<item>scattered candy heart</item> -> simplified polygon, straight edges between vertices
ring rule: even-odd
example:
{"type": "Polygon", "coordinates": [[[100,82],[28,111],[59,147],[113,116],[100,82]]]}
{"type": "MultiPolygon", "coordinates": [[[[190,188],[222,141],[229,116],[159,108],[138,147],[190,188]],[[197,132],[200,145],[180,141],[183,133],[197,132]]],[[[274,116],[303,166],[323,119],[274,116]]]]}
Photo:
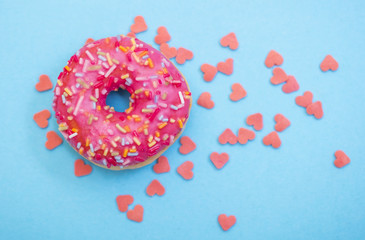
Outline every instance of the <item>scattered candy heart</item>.
{"type": "Polygon", "coordinates": [[[214,103],[211,99],[211,94],[208,92],[203,92],[199,97],[197,101],[197,104],[203,107],[208,109],[212,109],[213,108],[215,104],[214,103]]]}
{"type": "Polygon", "coordinates": [[[238,132],[238,138],[237,138],[239,143],[241,144],[245,144],[249,141],[247,140],[254,140],[255,138],[255,132],[251,130],[243,128],[240,128],[238,132]]]}
{"type": "Polygon", "coordinates": [[[49,90],[53,88],[53,85],[50,79],[47,75],[43,74],[39,76],[39,81],[36,85],[35,87],[37,91],[41,92],[49,90]]]}
{"type": "Polygon", "coordinates": [[[179,151],[181,154],[185,154],[185,155],[191,152],[196,149],[196,144],[192,141],[190,137],[186,136],[184,136],[180,138],[181,147],[180,145],[179,151]]]}
{"type": "Polygon", "coordinates": [[[144,19],[143,16],[136,16],[134,19],[134,24],[132,24],[130,28],[131,30],[131,32],[135,33],[139,33],[147,30],[147,24],[146,24],[144,19]]]}
{"type": "Polygon", "coordinates": [[[228,216],[225,214],[220,214],[218,217],[218,221],[222,229],[225,231],[229,230],[236,222],[236,217],[234,215],[228,216]]]}
{"type": "Polygon", "coordinates": [[[217,169],[221,169],[228,161],[229,160],[229,156],[228,154],[223,152],[223,153],[220,154],[216,152],[214,152],[210,154],[210,159],[214,165],[217,169]]]}
{"type": "Polygon", "coordinates": [[[84,45],[86,45],[95,41],[93,38],[88,38],[85,43],[84,45]]]}
{"type": "Polygon", "coordinates": [[[79,177],[89,175],[92,171],[92,167],[89,165],[85,164],[83,160],[79,159],[77,159],[74,163],[74,172],[75,176],[79,177]]]}
{"type": "Polygon", "coordinates": [[[184,48],[180,47],[180,49],[179,47],[177,51],[176,62],[179,64],[184,64],[186,60],[191,60],[193,57],[193,52],[184,48]]]}
{"type": "Polygon", "coordinates": [[[209,82],[213,80],[218,71],[216,67],[209,64],[202,64],[200,70],[204,73],[203,78],[205,81],[209,82]]]}
{"type": "Polygon", "coordinates": [[[312,115],[314,115],[315,118],[320,119],[323,117],[323,113],[322,104],[320,101],[317,101],[307,106],[306,110],[307,114],[312,115]]]}
{"type": "Polygon", "coordinates": [[[247,125],[252,126],[253,126],[256,131],[258,131],[262,129],[263,127],[263,117],[261,113],[255,113],[257,114],[253,114],[247,117],[246,121],[247,125]]]}
{"type": "Polygon", "coordinates": [[[63,141],[61,137],[54,131],[49,131],[46,136],[47,138],[47,142],[46,140],[45,147],[50,150],[51,150],[55,148],[61,144],[62,144],[63,141]]]}
{"type": "Polygon", "coordinates": [[[351,160],[350,159],[342,150],[339,150],[335,152],[335,155],[336,159],[334,160],[334,164],[337,168],[341,168],[345,166],[350,163],[351,160]]]}
{"type": "Polygon", "coordinates": [[[165,189],[163,185],[157,180],[155,179],[150,183],[146,189],[146,191],[147,195],[152,196],[156,194],[159,196],[161,196],[165,193],[165,189]]]}
{"type": "Polygon", "coordinates": [[[277,67],[273,69],[273,75],[270,80],[272,84],[277,85],[282,83],[288,80],[288,76],[287,75],[283,69],[279,67],[277,67]]]}
{"type": "Polygon", "coordinates": [[[43,110],[33,115],[33,119],[40,128],[46,128],[48,125],[48,120],[51,116],[51,114],[49,110],[43,110]]]}
{"type": "Polygon", "coordinates": [[[137,222],[142,222],[143,220],[143,214],[144,210],[143,206],[138,204],[137,206],[136,204],[133,210],[129,210],[127,213],[127,218],[130,220],[137,222]]]}
{"type": "Polygon", "coordinates": [[[281,132],[283,131],[291,125],[291,123],[284,115],[280,114],[276,114],[274,118],[275,122],[276,120],[275,129],[276,131],[281,132]]]}
{"type": "Polygon", "coordinates": [[[289,75],[286,82],[282,87],[282,91],[285,93],[291,93],[299,90],[299,85],[297,81],[294,76],[289,75]]]}
{"type": "Polygon", "coordinates": [[[157,162],[153,167],[154,172],[158,174],[165,173],[170,171],[170,167],[167,157],[163,156],[162,156],[158,158],[157,162]]]}
{"type": "Polygon", "coordinates": [[[230,49],[234,50],[238,48],[239,44],[237,39],[235,33],[232,32],[230,33],[225,36],[221,38],[220,43],[223,47],[227,47],[227,45],[230,49]]]}
{"type": "Polygon", "coordinates": [[[129,195],[118,195],[116,199],[117,204],[119,211],[124,212],[126,212],[128,210],[128,206],[134,202],[134,200],[133,196],[129,195]]]}
{"type": "Polygon", "coordinates": [[[218,139],[219,143],[223,144],[227,144],[228,143],[232,144],[232,145],[237,143],[237,136],[233,133],[231,129],[227,128],[228,129],[225,129],[223,133],[220,135],[218,139]]]}
{"type": "Polygon", "coordinates": [[[134,38],[136,37],[136,34],[133,32],[130,32],[125,35],[132,38],[134,38]]]}
{"type": "Polygon", "coordinates": [[[283,58],[279,53],[274,50],[271,50],[268,54],[265,61],[265,65],[269,68],[273,67],[275,65],[279,66],[280,65],[283,63],[283,58]]]}
{"type": "Polygon", "coordinates": [[[157,34],[154,39],[156,43],[156,44],[161,45],[163,43],[165,43],[171,40],[171,37],[166,28],[167,27],[161,26],[157,29],[157,34]]]}
{"type": "Polygon", "coordinates": [[[177,51],[175,47],[168,47],[170,46],[166,43],[162,43],[160,46],[160,50],[166,57],[170,59],[176,57],[177,53],[177,51]]]}
{"type": "Polygon", "coordinates": [[[270,145],[275,148],[279,148],[281,145],[281,141],[277,132],[274,131],[270,133],[263,138],[263,142],[266,146],[270,145]]]}
{"type": "Polygon", "coordinates": [[[337,70],[339,65],[337,61],[330,55],[327,55],[324,59],[320,65],[320,69],[325,72],[326,71],[330,70],[335,71],[337,70]]]}
{"type": "Polygon", "coordinates": [[[177,172],[186,180],[189,180],[193,178],[193,174],[194,175],[192,170],[194,166],[194,165],[191,161],[187,161],[183,163],[177,168],[177,172]]]}
{"type": "Polygon", "coordinates": [[[233,101],[237,101],[245,97],[246,97],[247,93],[245,90],[242,86],[242,85],[238,83],[234,83],[232,86],[232,93],[230,95],[230,99],[233,101]]]}
{"type": "Polygon", "coordinates": [[[313,94],[309,91],[305,91],[307,92],[304,92],[303,96],[297,96],[295,99],[296,104],[300,106],[305,107],[305,108],[311,104],[312,104],[313,96],[313,94]]]}
{"type": "Polygon", "coordinates": [[[231,58],[227,58],[225,62],[219,62],[217,65],[217,69],[218,71],[223,73],[227,75],[231,75],[233,72],[233,59],[231,58]]]}

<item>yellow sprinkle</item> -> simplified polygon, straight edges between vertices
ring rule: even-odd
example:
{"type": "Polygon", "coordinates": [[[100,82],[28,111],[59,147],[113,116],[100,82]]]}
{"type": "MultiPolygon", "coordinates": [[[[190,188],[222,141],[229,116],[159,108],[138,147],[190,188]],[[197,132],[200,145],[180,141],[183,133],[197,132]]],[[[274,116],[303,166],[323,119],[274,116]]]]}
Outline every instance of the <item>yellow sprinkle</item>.
{"type": "Polygon", "coordinates": [[[137,149],[133,148],[128,151],[132,153],[136,152],[136,150],[137,149]]]}
{"type": "Polygon", "coordinates": [[[103,155],[106,156],[108,153],[109,149],[107,147],[104,151],[103,155]]]}
{"type": "Polygon", "coordinates": [[[106,119],[108,119],[114,116],[112,115],[114,114],[110,114],[106,116],[106,119]]]}
{"type": "Polygon", "coordinates": [[[99,55],[105,56],[106,54],[106,53],[99,51],[96,53],[99,55]]]}
{"type": "Polygon", "coordinates": [[[88,147],[90,143],[90,141],[87,137],[85,146],[88,147]]]}
{"type": "Polygon", "coordinates": [[[101,69],[101,65],[90,65],[92,66],[88,66],[87,71],[96,71],[100,69],[101,69]]]}
{"type": "Polygon", "coordinates": [[[102,144],[101,149],[104,150],[106,146],[105,144],[102,144]]]}
{"type": "Polygon", "coordinates": [[[140,122],[141,120],[141,118],[139,116],[138,118],[134,118],[135,123],[136,122],[140,122]]]}
{"type": "Polygon", "coordinates": [[[165,134],[163,137],[164,142],[166,139],[167,141],[168,136],[169,138],[168,134],[165,134]]]}
{"type": "Polygon", "coordinates": [[[123,75],[122,74],[121,79],[125,79],[129,77],[129,73],[123,75]]]}
{"type": "Polygon", "coordinates": [[[73,118],[73,116],[68,116],[67,118],[70,122],[73,118]]]}
{"type": "Polygon", "coordinates": [[[84,148],[82,146],[79,150],[79,154],[81,154],[82,155],[84,151],[84,148]]]}
{"type": "Polygon", "coordinates": [[[81,78],[77,78],[76,81],[85,88],[88,89],[89,89],[89,85],[82,80],[81,78]]]}
{"type": "Polygon", "coordinates": [[[113,58],[112,60],[115,64],[119,64],[119,61],[113,58]]]}
{"type": "Polygon", "coordinates": [[[94,153],[89,150],[88,153],[90,155],[93,157],[95,156],[95,153],[94,153]]]}
{"type": "Polygon", "coordinates": [[[101,110],[101,106],[99,104],[97,107],[98,112],[99,111],[101,110]]]}
{"type": "Polygon", "coordinates": [[[78,132],[78,129],[74,128],[72,128],[71,131],[74,132],[78,132]]]}
{"type": "Polygon", "coordinates": [[[109,53],[106,53],[106,57],[109,64],[111,67],[113,64],[113,62],[112,61],[109,53]]]}
{"type": "Polygon", "coordinates": [[[175,119],[171,118],[170,117],[170,122],[173,123],[175,122],[175,119]]]}
{"type": "Polygon", "coordinates": [[[152,58],[148,58],[148,61],[147,59],[149,67],[152,68],[154,67],[154,65],[151,59],[152,58]]]}
{"type": "Polygon", "coordinates": [[[142,111],[141,109],[142,113],[150,113],[154,111],[154,109],[142,109],[142,111]]]}
{"type": "Polygon", "coordinates": [[[161,97],[163,101],[164,100],[165,100],[167,96],[167,94],[168,93],[164,92],[161,97]]]}
{"type": "Polygon", "coordinates": [[[136,137],[133,137],[134,142],[139,146],[141,144],[140,140],[136,137]]]}
{"type": "Polygon", "coordinates": [[[128,152],[128,148],[125,148],[123,152],[123,157],[127,157],[128,152]]]}
{"type": "Polygon", "coordinates": [[[88,125],[91,125],[93,120],[93,115],[92,113],[89,117],[88,121],[88,125]]]}
{"type": "Polygon", "coordinates": [[[148,133],[148,129],[146,127],[144,130],[144,135],[146,135],[147,137],[148,133]]]}
{"type": "Polygon", "coordinates": [[[90,99],[95,102],[99,101],[94,97],[95,96],[90,95],[90,99]]]}
{"type": "Polygon", "coordinates": [[[67,65],[66,64],[65,68],[69,73],[71,70],[69,66],[67,65]]]}
{"type": "Polygon", "coordinates": [[[156,143],[156,141],[152,141],[151,143],[148,143],[148,146],[151,147],[155,145],[156,143]]]}
{"type": "Polygon", "coordinates": [[[128,114],[133,110],[133,107],[130,107],[124,111],[128,114]]]}
{"type": "Polygon", "coordinates": [[[139,88],[141,89],[138,89],[133,93],[137,94],[141,93],[143,90],[143,88],[139,88]]]}
{"type": "Polygon", "coordinates": [[[161,123],[158,125],[159,130],[160,129],[164,128],[167,124],[166,122],[165,122],[161,123]]]}
{"type": "Polygon", "coordinates": [[[163,73],[166,74],[169,72],[167,70],[165,66],[163,69],[163,73]]]}
{"type": "Polygon", "coordinates": [[[159,131],[155,131],[155,135],[156,137],[160,137],[160,132],[159,131]]]}
{"type": "Polygon", "coordinates": [[[68,113],[71,113],[73,111],[73,107],[69,107],[67,110],[68,113]]]}
{"type": "Polygon", "coordinates": [[[153,136],[151,134],[148,139],[148,142],[151,142],[153,140],[153,136]]]}
{"type": "Polygon", "coordinates": [[[116,124],[116,127],[120,132],[125,133],[126,133],[126,130],[118,124],[116,124]]]}
{"type": "Polygon", "coordinates": [[[119,155],[119,152],[114,152],[110,155],[115,156],[119,155]]]}
{"type": "Polygon", "coordinates": [[[114,141],[117,142],[121,139],[118,135],[115,139],[114,137],[114,141]]]}
{"type": "Polygon", "coordinates": [[[117,145],[113,140],[109,141],[111,142],[112,146],[116,148],[117,146],[117,145]]]}
{"type": "Polygon", "coordinates": [[[122,46],[119,46],[119,47],[124,53],[128,51],[127,49],[122,46]]]}
{"type": "Polygon", "coordinates": [[[133,38],[131,38],[131,41],[133,45],[132,46],[130,50],[133,51],[135,50],[136,44],[135,39],[133,38]]]}
{"type": "Polygon", "coordinates": [[[59,86],[63,86],[63,83],[59,80],[57,80],[57,82],[59,86]]]}
{"type": "Polygon", "coordinates": [[[72,96],[72,92],[67,88],[64,89],[66,93],[70,96],[72,96]]]}
{"type": "Polygon", "coordinates": [[[60,124],[59,129],[60,131],[64,131],[68,129],[68,126],[61,126],[60,124]]]}
{"type": "Polygon", "coordinates": [[[131,131],[129,126],[127,125],[123,127],[125,128],[124,129],[128,132],[130,132],[131,131]]]}
{"type": "Polygon", "coordinates": [[[144,92],[147,97],[150,95],[150,92],[147,90],[144,91],[144,92]]]}
{"type": "Polygon", "coordinates": [[[157,88],[158,84],[157,86],[157,81],[153,81],[152,83],[154,88],[157,88]]]}
{"type": "Polygon", "coordinates": [[[128,120],[132,120],[133,119],[129,114],[127,117],[128,120]]]}

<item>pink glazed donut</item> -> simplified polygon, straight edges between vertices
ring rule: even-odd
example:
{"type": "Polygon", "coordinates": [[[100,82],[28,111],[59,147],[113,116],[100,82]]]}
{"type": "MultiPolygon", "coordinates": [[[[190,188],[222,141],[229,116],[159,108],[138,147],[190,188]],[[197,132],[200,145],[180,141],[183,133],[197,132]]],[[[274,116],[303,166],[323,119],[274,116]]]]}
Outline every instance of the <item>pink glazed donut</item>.
{"type": "Polygon", "coordinates": [[[53,108],[55,112],[60,131],[72,147],[84,157],[99,166],[114,170],[131,169],[144,166],[154,161],[180,136],[188,119],[191,106],[191,94],[187,82],[179,71],[162,53],[136,38],[121,36],[111,37],[92,42],[83,47],[72,56],[58,78],[54,93],[53,108]],[[113,107],[106,105],[106,97],[112,90],[116,91],[120,88],[127,90],[130,94],[129,108],[122,112],[116,112],[113,107]]]}

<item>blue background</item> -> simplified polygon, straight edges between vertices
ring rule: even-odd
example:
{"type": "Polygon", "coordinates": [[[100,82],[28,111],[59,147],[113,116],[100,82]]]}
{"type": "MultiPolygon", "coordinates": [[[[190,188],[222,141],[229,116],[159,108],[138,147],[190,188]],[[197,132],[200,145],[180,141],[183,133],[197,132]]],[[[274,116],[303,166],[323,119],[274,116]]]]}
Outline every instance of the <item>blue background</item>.
{"type": "Polygon", "coordinates": [[[262,239],[365,239],[365,213],[364,106],[365,1],[209,1],[96,1],[20,1],[0,0],[0,7],[0,88],[1,157],[0,166],[0,239],[262,239]],[[181,46],[194,51],[194,59],[179,67],[189,82],[194,98],[193,108],[184,135],[190,136],[197,144],[197,150],[185,156],[178,154],[179,143],[174,144],[165,154],[170,161],[171,169],[169,173],[158,175],[152,171],[152,165],[133,171],[112,172],[95,166],[91,175],[80,178],[74,177],[74,162],[79,156],[65,143],[52,151],[45,150],[46,131],[58,129],[53,115],[47,129],[39,129],[32,119],[33,114],[43,109],[51,109],[52,91],[37,93],[34,87],[40,74],[49,74],[54,84],[59,73],[71,55],[90,37],[95,39],[127,33],[136,15],[143,15],[149,27],[149,31],[138,34],[139,38],[156,46],[153,41],[158,26],[166,26],[172,37],[170,45],[177,47],[181,46]],[[260,111],[264,116],[264,129],[257,133],[257,138],[246,145],[220,145],[216,139],[227,126],[234,131],[246,126],[244,121],[247,116],[260,111]],[[263,63],[269,49],[275,49],[284,56],[283,70],[297,78],[301,89],[296,93],[284,94],[279,87],[270,84],[271,69],[267,69],[263,63]],[[144,221],[139,224],[128,220],[125,213],[118,212],[115,199],[118,194],[132,194],[136,204],[142,204],[145,210],[144,221]],[[274,123],[273,116],[280,112],[291,120],[292,126],[280,134],[282,145],[278,150],[262,145],[262,137],[273,130],[274,123]],[[200,65],[204,63],[215,64],[230,57],[234,58],[234,72],[230,77],[219,73],[211,83],[203,82],[200,65]],[[320,121],[306,114],[304,109],[295,105],[294,97],[310,89],[315,99],[323,102],[324,116],[320,121]],[[222,170],[216,170],[208,158],[211,151],[228,152],[231,159],[222,170]],[[166,195],[149,198],[144,189],[152,179],[158,179],[166,188],[166,195]],[[183,180],[176,172],[176,168],[187,159],[194,162],[194,178],[190,181],[183,180]],[[232,51],[219,45],[219,39],[231,31],[235,32],[240,43],[239,50],[232,51]],[[234,103],[229,100],[230,86],[237,81],[249,92],[244,100],[234,103]],[[319,64],[327,54],[332,54],[340,64],[338,71],[324,73],[320,71],[319,64]],[[237,224],[227,232],[223,232],[216,221],[220,213],[237,216],[237,224]],[[215,109],[207,110],[197,105],[196,100],[202,91],[209,91],[216,104],[215,109]],[[353,162],[341,170],[334,167],[334,152],[339,149],[345,151],[353,162]]]}

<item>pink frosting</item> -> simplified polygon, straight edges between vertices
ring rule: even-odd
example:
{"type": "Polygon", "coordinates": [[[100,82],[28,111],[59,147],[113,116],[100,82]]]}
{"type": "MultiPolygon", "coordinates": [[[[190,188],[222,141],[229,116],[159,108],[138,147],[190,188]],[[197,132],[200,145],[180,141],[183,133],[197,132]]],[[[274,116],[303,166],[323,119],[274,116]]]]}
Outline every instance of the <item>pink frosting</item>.
{"type": "Polygon", "coordinates": [[[137,39],[123,36],[117,36],[103,39],[90,43],[81,48],[70,60],[59,77],[54,92],[54,100],[53,105],[60,131],[71,145],[84,157],[96,163],[108,166],[118,166],[122,168],[140,163],[157,154],[167,146],[173,143],[175,138],[182,130],[188,118],[191,101],[191,94],[183,77],[174,65],[158,51],[147,44],[137,39]],[[106,98],[109,93],[120,88],[125,89],[131,94],[129,108],[121,113],[106,105],[106,98]]]}

